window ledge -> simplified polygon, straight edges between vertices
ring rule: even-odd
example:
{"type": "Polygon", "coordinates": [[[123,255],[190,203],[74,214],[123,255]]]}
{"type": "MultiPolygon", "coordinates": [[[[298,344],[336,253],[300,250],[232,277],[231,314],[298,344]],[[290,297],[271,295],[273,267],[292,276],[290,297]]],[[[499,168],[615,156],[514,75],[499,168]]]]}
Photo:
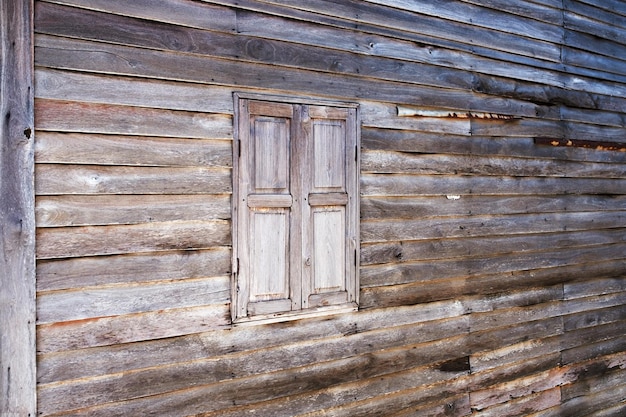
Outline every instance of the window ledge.
{"type": "Polygon", "coordinates": [[[263,315],[258,315],[251,317],[241,317],[233,321],[233,326],[243,326],[269,324],[274,323],[290,321],[324,316],[354,312],[358,311],[358,305],[354,303],[348,303],[350,304],[337,305],[313,308],[304,310],[291,311],[282,313],[275,313],[263,315]]]}

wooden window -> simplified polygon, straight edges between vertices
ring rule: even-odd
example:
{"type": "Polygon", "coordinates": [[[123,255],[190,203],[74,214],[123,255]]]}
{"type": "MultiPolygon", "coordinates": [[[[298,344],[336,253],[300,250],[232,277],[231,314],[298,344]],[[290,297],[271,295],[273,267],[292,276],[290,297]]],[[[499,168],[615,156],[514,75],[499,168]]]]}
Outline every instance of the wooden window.
{"type": "Polygon", "coordinates": [[[281,320],[306,314],[312,315],[356,309],[358,301],[358,134],[356,106],[322,103],[279,102],[266,99],[236,96],[236,135],[234,148],[233,231],[233,273],[232,314],[234,322],[281,320]]]}

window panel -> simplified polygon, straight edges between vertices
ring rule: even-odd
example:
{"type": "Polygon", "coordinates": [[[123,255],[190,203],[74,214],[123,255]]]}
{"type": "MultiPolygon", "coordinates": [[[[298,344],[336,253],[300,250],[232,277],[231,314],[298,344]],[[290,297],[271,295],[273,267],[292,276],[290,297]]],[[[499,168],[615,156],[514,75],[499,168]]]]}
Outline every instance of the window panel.
{"type": "Polygon", "coordinates": [[[314,187],[319,188],[336,188],[343,189],[345,172],[345,152],[344,148],[345,142],[345,124],[340,121],[334,120],[314,120],[313,124],[314,148],[314,187]]]}
{"type": "Polygon", "coordinates": [[[234,322],[274,320],[328,311],[355,310],[358,300],[358,270],[356,266],[358,245],[358,140],[355,108],[315,104],[282,103],[236,97],[237,126],[233,167],[233,283],[232,312],[234,322]]]}
{"type": "Polygon", "coordinates": [[[289,186],[289,124],[287,120],[276,118],[256,118],[254,122],[254,131],[252,135],[254,141],[255,187],[257,191],[268,190],[286,190],[289,186]]]}
{"type": "Polygon", "coordinates": [[[288,258],[289,244],[288,240],[289,226],[287,210],[253,210],[251,214],[252,232],[250,238],[253,243],[252,248],[250,278],[250,301],[282,299],[288,298],[289,294],[288,276],[289,276],[288,258]]]}
{"type": "Polygon", "coordinates": [[[346,253],[345,242],[345,209],[342,207],[326,207],[313,209],[313,222],[314,262],[313,266],[314,270],[314,291],[315,293],[345,290],[345,257],[346,253]]]}

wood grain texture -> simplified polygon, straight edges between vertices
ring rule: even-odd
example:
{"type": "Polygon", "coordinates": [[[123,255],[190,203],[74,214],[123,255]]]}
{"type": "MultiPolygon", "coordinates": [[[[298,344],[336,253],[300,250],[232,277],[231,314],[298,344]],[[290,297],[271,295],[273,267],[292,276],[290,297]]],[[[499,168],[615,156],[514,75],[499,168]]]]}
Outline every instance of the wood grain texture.
{"type": "Polygon", "coordinates": [[[192,195],[81,195],[39,196],[36,201],[35,213],[38,227],[89,226],[121,224],[132,224],[173,221],[214,220],[218,219],[225,220],[230,219],[230,197],[224,194],[210,195],[206,194],[192,195]]]}
{"type": "Polygon", "coordinates": [[[88,103],[54,100],[38,99],[35,104],[35,111],[38,117],[36,127],[39,130],[70,132],[115,134],[126,135],[164,136],[186,138],[227,139],[232,137],[232,121],[230,116],[217,114],[201,114],[167,110],[88,103]]]}
{"type": "Polygon", "coordinates": [[[196,140],[138,136],[123,136],[74,133],[41,132],[38,136],[35,148],[35,157],[38,163],[90,164],[99,165],[165,166],[201,166],[227,168],[232,167],[232,143],[227,140],[196,140]]]}
{"type": "Polygon", "coordinates": [[[128,253],[149,252],[163,250],[203,249],[230,244],[230,223],[225,221],[214,220],[203,222],[173,222],[130,225],[93,226],[66,228],[46,228],[38,230],[37,241],[37,259],[77,257],[128,253]]]}
{"type": "Polygon", "coordinates": [[[117,316],[175,308],[183,308],[196,307],[211,304],[226,303],[229,299],[229,277],[215,277],[208,279],[185,280],[172,283],[163,283],[149,284],[133,287],[124,287],[94,288],[86,292],[71,291],[47,293],[38,293],[38,324],[69,322],[107,316],[117,316]]]}
{"type": "Polygon", "coordinates": [[[37,262],[37,291],[68,290],[74,288],[83,288],[121,284],[140,284],[146,282],[173,281],[202,278],[209,276],[221,276],[230,274],[230,250],[226,248],[213,248],[209,250],[187,250],[127,255],[86,257],[41,261],[37,262]]]}
{"type": "Polygon", "coordinates": [[[146,340],[154,340],[158,339],[204,332],[219,328],[226,328],[230,323],[227,303],[183,309],[171,309],[126,315],[106,317],[99,317],[81,320],[37,326],[37,351],[41,353],[79,349],[95,346],[107,346],[146,340]]]}
{"type": "Polygon", "coordinates": [[[82,194],[127,194],[131,195],[142,194],[218,194],[230,192],[231,188],[230,169],[199,167],[148,167],[126,166],[80,165],[50,164],[36,164],[36,174],[38,178],[35,191],[37,195],[82,194]]]}
{"type": "MultiPolygon", "coordinates": [[[[477,416],[587,414],[598,417],[622,412],[624,355],[625,251],[626,153],[604,149],[539,146],[536,138],[623,144],[626,98],[624,67],[626,9],[618,0],[504,0],[404,1],[165,0],[161,2],[108,0],[39,0],[35,9],[37,125],[36,219],[38,227],[37,289],[39,293],[38,376],[41,415],[110,416],[146,415],[229,417],[248,415],[349,417],[434,415],[477,416]],[[240,146],[232,131],[237,118],[232,94],[254,96],[253,115],[271,107],[259,101],[287,99],[274,117],[343,117],[344,113],[328,111],[292,112],[293,105],[328,100],[359,109],[362,142],[345,154],[360,165],[360,292],[360,311],[260,325],[232,325],[229,315],[233,266],[231,194],[240,146]],[[438,114],[495,113],[500,119],[398,116],[398,106],[438,114]]],[[[320,194],[342,177],[324,169],[340,162],[342,153],[323,140],[315,147],[317,188],[308,199],[321,222],[310,230],[321,236],[342,225],[333,213],[347,203],[342,189],[320,194]]],[[[256,192],[248,201],[251,210],[290,210],[301,203],[289,193],[269,197],[256,192]]],[[[279,184],[288,152],[268,147],[265,156],[280,154],[279,163],[261,166],[262,182],[279,184]]],[[[335,251],[319,249],[317,255],[336,267],[335,251]]],[[[337,280],[318,277],[318,287],[336,286],[337,280]]],[[[301,262],[301,246],[292,246],[293,260],[301,262]]],[[[262,235],[260,248],[273,243],[262,235]]],[[[299,174],[288,177],[302,186],[299,174]]]]}
{"type": "Polygon", "coordinates": [[[1,2],[0,11],[0,197],[0,318],[0,416],[35,416],[37,409],[36,392],[35,327],[35,270],[34,259],[35,233],[33,177],[34,117],[33,106],[32,23],[33,3],[28,0],[1,2]]]}

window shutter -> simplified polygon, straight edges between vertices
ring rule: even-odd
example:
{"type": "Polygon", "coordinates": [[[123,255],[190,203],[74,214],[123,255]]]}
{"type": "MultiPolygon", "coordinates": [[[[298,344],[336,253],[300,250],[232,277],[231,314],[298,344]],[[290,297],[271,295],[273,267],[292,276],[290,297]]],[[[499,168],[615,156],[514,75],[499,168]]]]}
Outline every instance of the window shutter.
{"type": "MultiPolygon", "coordinates": [[[[240,128],[239,192],[238,235],[240,265],[237,295],[237,316],[259,315],[292,310],[293,303],[290,264],[290,253],[294,245],[291,229],[293,214],[292,210],[293,200],[290,180],[293,112],[291,105],[253,101],[242,101],[240,128]]],[[[299,298],[295,303],[300,304],[299,298]]]]}
{"type": "Polygon", "coordinates": [[[233,321],[265,320],[287,315],[355,309],[358,301],[357,257],[358,249],[358,142],[356,108],[310,104],[282,103],[252,99],[238,99],[236,115],[237,135],[233,167],[233,252],[234,258],[232,303],[233,321]]]}
{"type": "Polygon", "coordinates": [[[303,283],[303,307],[307,308],[356,302],[355,274],[356,238],[357,193],[356,151],[356,109],[338,108],[312,105],[307,107],[308,113],[304,120],[304,131],[308,133],[306,157],[308,174],[304,186],[304,194],[308,204],[303,205],[303,246],[305,253],[305,263],[303,283]]]}

